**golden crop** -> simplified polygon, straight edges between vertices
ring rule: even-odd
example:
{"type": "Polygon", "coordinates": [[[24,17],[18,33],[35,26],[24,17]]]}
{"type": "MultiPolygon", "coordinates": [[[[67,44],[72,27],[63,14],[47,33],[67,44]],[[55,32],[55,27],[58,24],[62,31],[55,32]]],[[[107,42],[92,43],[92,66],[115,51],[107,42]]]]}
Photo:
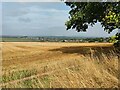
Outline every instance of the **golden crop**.
{"type": "Polygon", "coordinates": [[[102,88],[100,87],[107,88],[113,88],[118,87],[118,58],[114,48],[111,43],[64,43],[44,42],[2,42],[2,82],[0,86],[10,88],[62,88],[102,88]]]}

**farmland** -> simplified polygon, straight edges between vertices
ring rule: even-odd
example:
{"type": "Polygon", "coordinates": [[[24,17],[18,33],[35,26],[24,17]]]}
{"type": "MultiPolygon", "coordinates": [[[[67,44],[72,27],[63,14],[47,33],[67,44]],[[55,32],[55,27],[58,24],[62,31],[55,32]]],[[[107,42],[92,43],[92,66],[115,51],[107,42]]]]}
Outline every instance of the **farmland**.
{"type": "Polygon", "coordinates": [[[2,46],[2,59],[3,57],[2,64],[2,80],[0,86],[10,88],[102,88],[117,88],[118,86],[118,58],[116,52],[116,50],[111,43],[71,43],[51,42],[1,42],[2,46]]]}

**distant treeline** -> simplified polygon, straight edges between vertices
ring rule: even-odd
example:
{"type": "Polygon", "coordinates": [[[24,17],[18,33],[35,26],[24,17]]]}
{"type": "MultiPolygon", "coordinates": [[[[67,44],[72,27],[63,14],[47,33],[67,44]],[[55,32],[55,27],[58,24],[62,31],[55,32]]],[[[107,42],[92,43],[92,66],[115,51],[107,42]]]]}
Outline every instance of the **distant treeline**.
{"type": "Polygon", "coordinates": [[[102,38],[104,37],[97,38],[99,37],[94,38],[96,37],[73,37],[59,36],[40,36],[42,37],[38,36],[3,36],[2,38],[1,36],[1,41],[4,42],[113,42],[114,41],[114,37],[110,38],[112,37],[102,38]]]}

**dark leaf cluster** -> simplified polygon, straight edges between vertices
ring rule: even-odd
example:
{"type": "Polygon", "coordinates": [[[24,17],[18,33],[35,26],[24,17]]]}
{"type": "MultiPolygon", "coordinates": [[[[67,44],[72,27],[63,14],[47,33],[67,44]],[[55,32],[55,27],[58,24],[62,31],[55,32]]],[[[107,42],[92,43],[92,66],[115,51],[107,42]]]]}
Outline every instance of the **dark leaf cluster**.
{"type": "Polygon", "coordinates": [[[115,29],[120,28],[120,2],[65,2],[67,6],[68,6],[72,9],[69,12],[69,20],[64,24],[67,26],[67,30],[73,28],[71,29],[75,29],[79,32],[81,31],[85,31],[87,30],[89,25],[93,26],[94,25],[96,24],[94,23],[100,22],[105,31],[107,31],[109,33],[113,31],[115,29]]]}

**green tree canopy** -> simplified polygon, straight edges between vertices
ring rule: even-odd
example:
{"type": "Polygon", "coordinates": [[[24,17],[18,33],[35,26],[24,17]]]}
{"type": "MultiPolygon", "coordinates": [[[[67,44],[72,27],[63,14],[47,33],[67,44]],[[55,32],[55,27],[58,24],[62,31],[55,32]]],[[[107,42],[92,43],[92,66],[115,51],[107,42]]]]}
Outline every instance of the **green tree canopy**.
{"type": "Polygon", "coordinates": [[[93,26],[94,25],[96,24],[94,23],[100,22],[105,31],[107,31],[109,33],[116,29],[120,29],[120,2],[65,2],[67,6],[68,6],[72,9],[69,11],[70,17],[69,15],[69,20],[64,24],[67,26],[67,30],[70,29],[74,29],[78,31],[78,32],[82,31],[86,31],[87,30],[89,25],[93,26]]]}
{"type": "Polygon", "coordinates": [[[113,31],[115,29],[120,28],[120,3],[118,2],[66,2],[66,6],[67,5],[71,7],[71,9],[69,13],[70,14],[69,19],[65,24],[67,26],[67,30],[73,28],[71,29],[75,29],[79,32],[82,31],[86,31],[87,27],[88,29],[88,25],[89,25],[93,26],[95,23],[100,22],[101,24],[104,28],[104,30],[108,32],[109,33],[113,31]]]}

